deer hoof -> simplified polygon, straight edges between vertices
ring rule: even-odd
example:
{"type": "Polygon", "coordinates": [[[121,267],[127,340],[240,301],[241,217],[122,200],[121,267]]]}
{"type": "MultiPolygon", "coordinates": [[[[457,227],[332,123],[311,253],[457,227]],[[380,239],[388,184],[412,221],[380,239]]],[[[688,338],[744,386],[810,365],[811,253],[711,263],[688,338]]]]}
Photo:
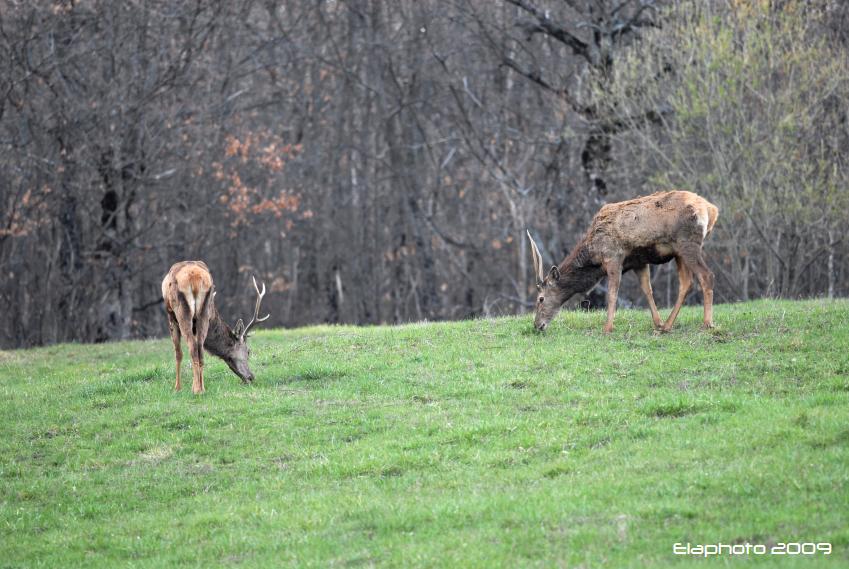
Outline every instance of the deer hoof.
{"type": "Polygon", "coordinates": [[[714,329],[715,327],[714,323],[712,322],[704,322],[702,328],[706,330],[714,329]]]}

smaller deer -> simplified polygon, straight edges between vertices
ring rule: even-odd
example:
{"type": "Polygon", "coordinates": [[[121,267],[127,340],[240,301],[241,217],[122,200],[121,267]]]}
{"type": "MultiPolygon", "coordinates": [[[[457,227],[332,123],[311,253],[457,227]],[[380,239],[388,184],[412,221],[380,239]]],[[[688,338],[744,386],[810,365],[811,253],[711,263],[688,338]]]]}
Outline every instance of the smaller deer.
{"type": "Polygon", "coordinates": [[[267,320],[271,314],[258,318],[261,303],[265,293],[264,282],[261,292],[254,277],[253,283],[257,296],[254,314],[247,327],[240,318],[234,329],[230,329],[218,313],[214,303],[215,290],[211,275],[206,264],[201,261],[184,261],[173,265],[163,279],[162,292],[169,323],[170,334],[174,345],[176,361],[176,377],[175,390],[181,390],[181,365],[182,359],[181,334],[186,337],[191,357],[193,378],[192,390],[196,395],[205,391],[203,375],[203,349],[222,359],[244,383],[252,383],[254,376],[248,365],[250,351],[247,345],[248,332],[257,323],[267,320]]]}
{"type": "Polygon", "coordinates": [[[627,201],[604,205],[594,217],[590,228],[581,241],[559,266],[552,266],[548,274],[544,276],[542,258],[534,240],[528,231],[538,291],[534,323],[535,329],[544,330],[563,304],[575,294],[586,292],[604,277],[608,277],[607,317],[604,333],[612,332],[621,275],[631,269],[636,272],[650,309],[655,328],[667,333],[672,327],[696,275],[703,292],[704,306],[704,327],[713,328],[712,311],[714,276],[704,261],[702,248],[704,240],[713,228],[718,216],[718,208],[696,194],[683,190],[657,193],[627,201]],[[666,263],[675,258],[679,280],[678,298],[667,320],[662,323],[652,293],[649,265],[666,263]]]}

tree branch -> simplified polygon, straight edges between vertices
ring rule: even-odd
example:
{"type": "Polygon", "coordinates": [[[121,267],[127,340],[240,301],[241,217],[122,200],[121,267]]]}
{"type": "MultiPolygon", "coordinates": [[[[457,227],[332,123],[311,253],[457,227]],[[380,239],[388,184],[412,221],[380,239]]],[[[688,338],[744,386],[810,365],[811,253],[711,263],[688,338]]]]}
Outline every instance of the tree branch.
{"type": "Polygon", "coordinates": [[[536,22],[520,22],[516,25],[526,30],[529,37],[536,33],[543,33],[559,41],[570,48],[574,54],[589,59],[588,48],[588,44],[573,34],[564,27],[556,24],[550,18],[548,12],[540,9],[526,0],[505,0],[509,3],[520,8],[526,12],[534,16],[536,22]]]}

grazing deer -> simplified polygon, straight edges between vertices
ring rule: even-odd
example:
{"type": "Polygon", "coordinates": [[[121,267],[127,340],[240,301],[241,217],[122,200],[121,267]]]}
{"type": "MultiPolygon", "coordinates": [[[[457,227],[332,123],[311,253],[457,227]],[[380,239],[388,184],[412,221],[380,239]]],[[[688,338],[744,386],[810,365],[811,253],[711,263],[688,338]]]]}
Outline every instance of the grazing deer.
{"type": "Polygon", "coordinates": [[[692,276],[696,276],[703,291],[704,309],[704,327],[713,328],[712,309],[714,276],[704,261],[702,245],[717,220],[718,208],[696,194],[685,191],[669,191],[603,206],[594,217],[590,228],[581,241],[559,266],[552,266],[548,274],[544,275],[541,254],[529,232],[538,292],[534,323],[536,329],[543,331],[563,304],[575,294],[586,292],[606,275],[608,279],[607,321],[604,327],[605,334],[612,330],[622,272],[633,270],[637,273],[642,290],[646,296],[655,328],[666,333],[671,329],[692,283],[692,276]],[[678,298],[667,320],[662,324],[652,293],[649,264],[663,264],[675,258],[679,280],[678,298]]]}
{"type": "Polygon", "coordinates": [[[162,291],[176,358],[176,377],[175,390],[181,390],[180,368],[182,359],[181,334],[186,337],[191,357],[193,378],[192,391],[196,394],[205,392],[203,376],[203,348],[225,361],[232,371],[246,383],[253,382],[254,376],[248,365],[250,351],[247,346],[248,333],[254,324],[265,321],[270,315],[257,319],[265,291],[264,282],[261,292],[254,277],[253,283],[257,296],[254,314],[247,327],[240,318],[234,329],[230,329],[218,313],[214,303],[214,285],[207,265],[201,261],[184,261],[173,265],[163,279],[162,291]]]}

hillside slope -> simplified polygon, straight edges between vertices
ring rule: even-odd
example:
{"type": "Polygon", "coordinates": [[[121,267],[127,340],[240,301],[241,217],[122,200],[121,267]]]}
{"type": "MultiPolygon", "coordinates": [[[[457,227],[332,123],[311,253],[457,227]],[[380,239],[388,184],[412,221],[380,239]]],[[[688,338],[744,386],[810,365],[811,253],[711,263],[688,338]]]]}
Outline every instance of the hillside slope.
{"type": "Polygon", "coordinates": [[[259,331],[252,343],[256,385],[243,387],[219,360],[206,359],[206,396],[172,392],[174,362],[170,339],[100,345],[69,345],[0,353],[0,567],[35,566],[298,566],[630,567],[704,565],[703,560],[672,555],[673,543],[832,543],[831,556],[749,556],[750,561],[788,566],[849,565],[849,301],[762,302],[717,306],[715,331],[700,331],[700,309],[685,308],[672,334],[652,335],[647,311],[619,311],[613,335],[602,335],[603,313],[562,313],[543,336],[532,332],[529,317],[371,328],[336,327],[259,331]]]}

